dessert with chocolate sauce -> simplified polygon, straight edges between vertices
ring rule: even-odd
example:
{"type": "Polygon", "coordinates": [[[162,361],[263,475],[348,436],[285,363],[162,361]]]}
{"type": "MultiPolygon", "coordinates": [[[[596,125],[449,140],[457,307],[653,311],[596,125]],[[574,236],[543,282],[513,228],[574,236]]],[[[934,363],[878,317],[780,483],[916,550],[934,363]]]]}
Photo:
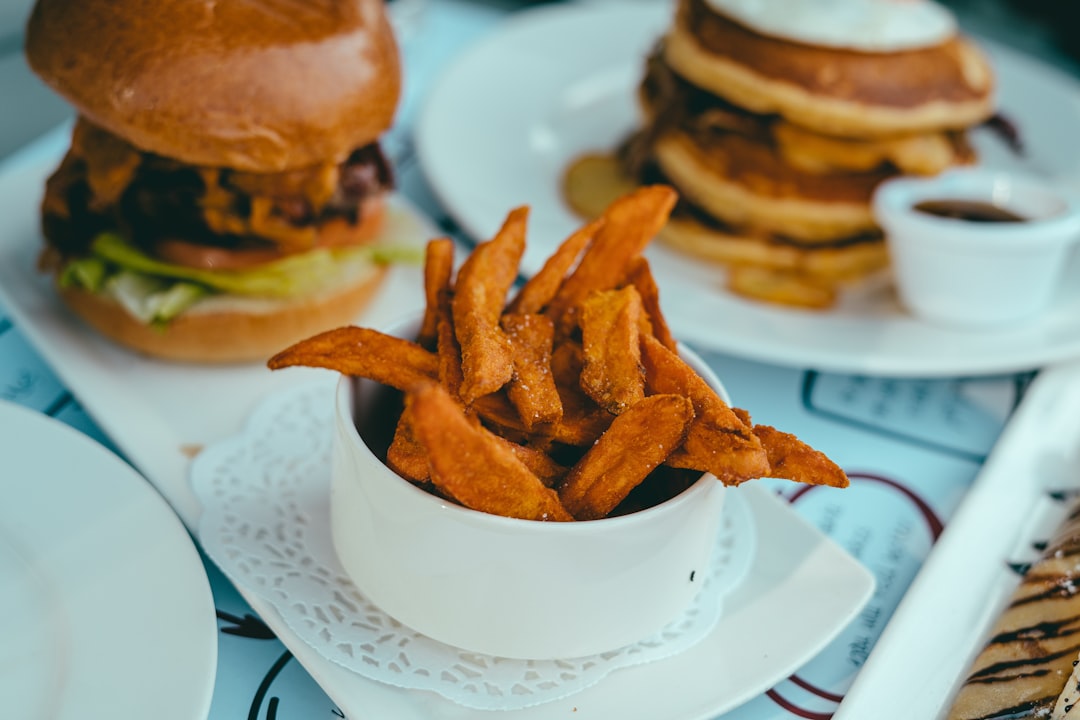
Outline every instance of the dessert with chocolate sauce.
{"type": "Polygon", "coordinates": [[[1037,718],[1060,720],[1072,716],[1074,708],[1080,705],[1080,672],[1077,667],[1080,656],[1080,503],[1074,502],[1070,512],[1047,545],[1039,560],[1030,566],[992,630],[984,648],[976,658],[947,716],[947,720],[975,720],[1037,718]]]}

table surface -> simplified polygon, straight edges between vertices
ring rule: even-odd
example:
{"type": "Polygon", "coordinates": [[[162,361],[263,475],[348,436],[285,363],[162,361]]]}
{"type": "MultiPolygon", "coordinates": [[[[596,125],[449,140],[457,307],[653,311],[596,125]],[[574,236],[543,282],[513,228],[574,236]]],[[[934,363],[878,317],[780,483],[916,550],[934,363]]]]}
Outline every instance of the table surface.
{"type": "MultiPolygon", "coordinates": [[[[704,357],[730,388],[737,387],[739,404],[755,409],[755,419],[796,432],[835,457],[856,481],[847,494],[822,502],[796,502],[796,508],[872,570],[878,578],[878,589],[864,612],[823,654],[769,692],[724,716],[736,720],[827,717],[834,712],[941,531],[959,504],[1033,377],[1031,373],[973,379],[906,380],[837,375],[770,366],[706,351],[704,357]]],[[[345,717],[261,621],[214,565],[205,560],[219,620],[219,661],[210,719],[345,717]]],[[[401,35],[407,76],[406,91],[395,128],[386,139],[386,148],[396,166],[400,190],[443,229],[453,233],[455,225],[431,195],[415,158],[410,132],[420,101],[441,68],[470,42],[488,32],[520,4],[464,0],[395,0],[394,6],[402,15],[401,35]]],[[[31,407],[70,424],[110,448],[115,448],[0,307],[0,398],[31,407]]],[[[0,158],[69,116],[68,108],[31,77],[18,53],[18,37],[4,33],[3,22],[21,17],[20,7],[0,6],[0,90],[6,99],[18,98],[24,113],[0,112],[0,158]]],[[[961,21],[971,29],[1040,56],[1073,73],[1076,67],[1046,45],[1044,30],[987,5],[980,15],[961,13],[961,21]]],[[[777,482],[776,491],[794,497],[787,485],[777,482]]]]}

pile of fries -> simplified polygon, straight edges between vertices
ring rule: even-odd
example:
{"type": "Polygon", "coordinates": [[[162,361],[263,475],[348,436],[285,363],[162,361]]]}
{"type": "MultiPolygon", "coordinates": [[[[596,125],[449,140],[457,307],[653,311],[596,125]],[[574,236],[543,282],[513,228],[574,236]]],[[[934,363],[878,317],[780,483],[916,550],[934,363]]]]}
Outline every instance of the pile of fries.
{"type": "Polygon", "coordinates": [[[849,480],[834,462],[788,433],[752,423],[747,412],[730,406],[680,356],[660,308],[658,290],[642,250],[664,225],[676,201],[676,193],[666,186],[648,186],[617,199],[602,216],[568,236],[540,270],[508,300],[526,244],[527,206],[512,211],[494,238],[477,246],[454,275],[454,244],[446,237],[427,244],[424,274],[426,306],[416,342],[360,327],[341,327],[297,343],[269,360],[271,370],[297,365],[328,368],[398,389],[405,396],[384,461],[394,472],[440,496],[476,510],[514,518],[561,521],[598,519],[639,509],[677,494],[707,471],[729,486],[758,477],[782,477],[805,483],[845,487],[849,480]]]}

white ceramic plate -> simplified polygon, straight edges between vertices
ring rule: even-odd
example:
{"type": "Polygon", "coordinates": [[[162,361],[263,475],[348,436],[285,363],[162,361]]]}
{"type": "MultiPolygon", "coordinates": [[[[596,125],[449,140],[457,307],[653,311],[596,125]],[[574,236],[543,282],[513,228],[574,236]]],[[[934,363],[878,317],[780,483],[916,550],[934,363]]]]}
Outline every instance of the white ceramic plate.
{"type": "Polygon", "coordinates": [[[130,466],[79,432],[41,414],[6,402],[0,402],[0,601],[0,702],[4,716],[32,720],[81,720],[86,718],[184,720],[208,717],[217,661],[217,625],[208,579],[190,536],[162,498],[130,466]]]}
{"type": "Polygon", "coordinates": [[[1080,458],[1080,363],[1070,363],[1039,373],[968,493],[905,595],[833,720],[903,720],[940,718],[965,678],[991,627],[1021,578],[1009,565],[1037,560],[1036,543],[1048,540],[1065,516],[1069,504],[1053,498],[1052,492],[1080,492],[1080,478],[1076,471],[1080,458]]]}
{"type": "MultiPolygon", "coordinates": [[[[612,149],[638,122],[633,96],[646,53],[670,21],[668,2],[626,2],[544,6],[519,13],[451,64],[427,100],[416,131],[421,164],[437,196],[463,229],[476,239],[490,237],[511,207],[530,204],[530,245],[522,268],[533,273],[555,245],[580,223],[563,204],[559,191],[561,174],[571,158],[584,151],[612,149]]],[[[661,290],[666,314],[676,336],[712,349],[770,363],[829,371],[904,376],[976,375],[1022,370],[1080,355],[1080,257],[1074,263],[1052,310],[1030,324],[1012,330],[979,333],[949,330],[927,325],[904,312],[888,287],[847,296],[836,309],[823,313],[802,312],[743,300],[723,291],[722,270],[654,245],[647,251],[661,290]]],[[[996,166],[1018,166],[1080,185],[1080,146],[1074,140],[1080,123],[1080,92],[1072,80],[1050,68],[1003,48],[990,47],[999,78],[1002,110],[1018,125],[1029,150],[1022,163],[985,133],[977,139],[985,163],[996,166]]]]}

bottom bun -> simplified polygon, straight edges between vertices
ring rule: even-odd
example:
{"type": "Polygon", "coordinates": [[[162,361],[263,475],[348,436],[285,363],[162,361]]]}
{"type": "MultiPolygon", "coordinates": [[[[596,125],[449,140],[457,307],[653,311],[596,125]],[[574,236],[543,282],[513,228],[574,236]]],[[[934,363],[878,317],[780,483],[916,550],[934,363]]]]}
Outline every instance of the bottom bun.
{"type": "Polygon", "coordinates": [[[108,296],[73,287],[58,287],[60,296],[66,305],[89,325],[118,344],[151,357],[194,363],[234,363],[264,361],[291,344],[322,331],[351,323],[372,298],[386,274],[387,266],[371,264],[347,283],[315,296],[286,301],[242,298],[235,296],[214,296],[201,301],[161,328],[148,325],[132,315],[116,300],[108,296]]]}

